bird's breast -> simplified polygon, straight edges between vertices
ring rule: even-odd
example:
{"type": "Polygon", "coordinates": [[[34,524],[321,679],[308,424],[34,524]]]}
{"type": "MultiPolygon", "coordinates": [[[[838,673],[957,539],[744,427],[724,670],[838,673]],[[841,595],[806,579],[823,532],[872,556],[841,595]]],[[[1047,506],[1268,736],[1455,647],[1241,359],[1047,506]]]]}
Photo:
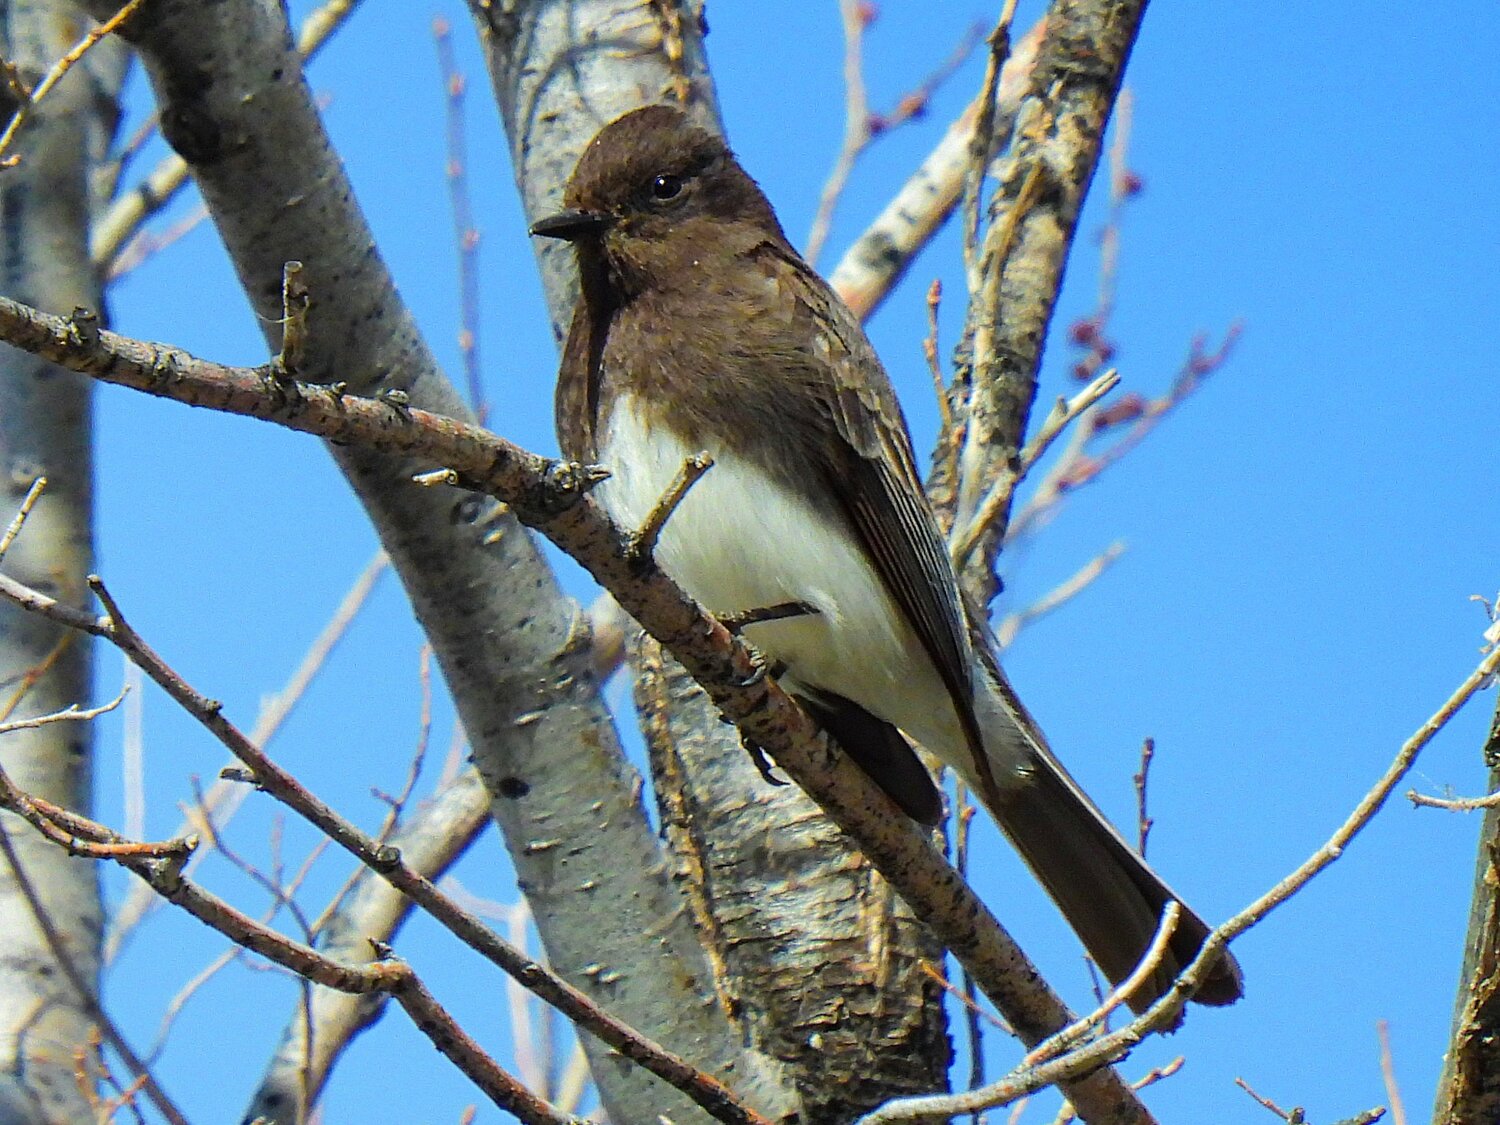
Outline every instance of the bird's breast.
{"type": "Polygon", "coordinates": [[[919,738],[948,704],[946,690],[917,638],[850,527],[812,480],[803,490],[785,482],[797,474],[771,473],[746,453],[710,439],[697,446],[684,438],[656,405],[632,394],[616,396],[600,429],[599,460],[612,474],[594,493],[625,531],[638,529],[692,455],[707,451],[715,463],[674,509],[657,542],[656,560],[688,593],[719,617],[801,601],[815,613],[746,627],[745,637],[786,671],[784,683],[842,695],[919,738]]]}

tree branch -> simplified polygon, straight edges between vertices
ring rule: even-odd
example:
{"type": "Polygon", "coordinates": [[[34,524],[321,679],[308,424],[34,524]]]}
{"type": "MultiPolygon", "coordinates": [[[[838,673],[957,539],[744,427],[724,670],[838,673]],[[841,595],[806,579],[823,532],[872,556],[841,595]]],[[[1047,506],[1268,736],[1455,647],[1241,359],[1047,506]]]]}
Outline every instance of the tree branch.
{"type": "MultiPolygon", "coordinates": [[[[961,451],[955,526],[967,526],[986,494],[998,488],[1011,495],[1003,481],[1019,472],[1017,463],[1036,390],[1042,352],[1081,208],[1099,156],[1104,132],[1145,7],[1145,0],[1058,0],[1049,13],[1028,93],[1019,107],[1010,147],[996,165],[999,193],[991,206],[991,225],[973,278],[962,362],[955,384],[965,428],[961,451]]],[[[979,605],[987,605],[999,587],[992,568],[1009,520],[1009,500],[988,520],[964,582],[979,605]]]]}

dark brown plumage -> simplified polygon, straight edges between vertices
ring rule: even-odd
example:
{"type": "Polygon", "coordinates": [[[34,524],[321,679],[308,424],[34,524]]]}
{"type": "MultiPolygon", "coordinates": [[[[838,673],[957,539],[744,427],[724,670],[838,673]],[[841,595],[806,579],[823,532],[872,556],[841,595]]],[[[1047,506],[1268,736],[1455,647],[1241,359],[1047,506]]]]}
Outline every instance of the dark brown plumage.
{"type": "MultiPolygon", "coordinates": [[[[569,239],[577,247],[581,292],[565,348],[557,395],[557,423],[565,456],[603,464],[614,474],[596,494],[624,526],[636,526],[688,454],[706,449],[716,464],[677,507],[657,544],[660,564],[709,609],[724,616],[797,600],[812,614],[748,626],[745,635],[785,670],[782,682],[908,814],[931,824],[940,812],[939,795],[897,728],[920,741],[965,776],[1054,898],[1107,976],[1118,982],[1136,966],[1172,893],[1130,849],[1058,764],[995,664],[983,631],[966,618],[944,543],[923,494],[905,421],[886,374],[855,317],[789,245],[769,204],[720,139],[668,106],[649,106],[605,126],[578,161],[559,214],[537,224],[533,233],[569,239]]],[[[1185,909],[1169,961],[1131,1000],[1138,1009],[1153,999],[1200,946],[1208,927],[1185,909]]],[[[1227,957],[1196,998],[1226,1004],[1240,996],[1238,968],[1227,957]]]]}

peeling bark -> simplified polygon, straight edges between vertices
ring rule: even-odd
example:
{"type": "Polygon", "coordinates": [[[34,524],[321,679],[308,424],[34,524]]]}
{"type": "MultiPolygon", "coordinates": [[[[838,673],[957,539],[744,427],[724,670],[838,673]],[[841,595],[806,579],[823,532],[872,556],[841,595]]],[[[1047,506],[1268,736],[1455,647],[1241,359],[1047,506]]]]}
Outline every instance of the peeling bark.
{"type": "Polygon", "coordinates": [[[851,1119],[893,1097],[944,1090],[951,1052],[940,986],[928,970],[942,967],[943,949],[820,809],[795,785],[774,786],[766,781],[698,686],[648,638],[636,647],[637,699],[651,757],[662,822],[684,882],[693,888],[692,902],[728,1005],[767,1049],[791,1066],[808,1125],[834,1125],[851,1119]]]}
{"type": "MultiPolygon", "coordinates": [[[[1450,1043],[1446,1053],[1433,1116],[1434,1125],[1489,1125],[1500,1120],[1500,808],[1486,808],[1479,835],[1474,891],[1450,1043]]],[[[1500,790],[1500,707],[1496,710],[1484,751],[1489,768],[1487,794],[1500,790]]]]}

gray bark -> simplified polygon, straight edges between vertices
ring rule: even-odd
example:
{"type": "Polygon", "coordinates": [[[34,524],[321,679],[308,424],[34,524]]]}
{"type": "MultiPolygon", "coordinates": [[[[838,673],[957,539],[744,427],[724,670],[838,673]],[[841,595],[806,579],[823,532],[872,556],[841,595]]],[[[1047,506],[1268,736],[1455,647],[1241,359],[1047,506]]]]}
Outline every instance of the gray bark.
{"type": "MultiPolygon", "coordinates": [[[[553,966],[612,1012],[740,1089],[774,1113],[774,1083],[757,1098],[759,1067],[716,1002],[705,958],[638,802],[639,782],[620,754],[614,729],[597,696],[583,615],[557,589],[528,534],[504,513],[454,490],[413,487],[408,466],[366,452],[332,451],[368,511],[444,670],[483,776],[496,797],[494,808],[553,966]]],[[[152,0],[126,32],[140,50],[160,106],[163,135],[191,167],[272,348],[278,347],[282,263],[300,259],[312,297],[308,351],[298,374],[309,381],[345,380],[356,394],[402,388],[415,406],[461,417],[467,408],[439,370],[390,279],[314,109],[280,4],[267,0],[233,0],[208,6],[191,0],[152,0]]],[[[702,1111],[643,1071],[596,1051],[595,1072],[606,1106],[617,1121],[704,1121],[702,1111]]]]}
{"type": "MultiPolygon", "coordinates": [[[[93,1001],[78,988],[97,989],[101,911],[93,864],[70,857],[9,814],[0,814],[0,831],[9,841],[0,868],[0,1122],[77,1122],[91,1115],[74,1079],[74,1051],[87,1045],[93,1001]],[[73,972],[61,970],[37,910],[45,917],[73,972]]],[[[123,72],[122,52],[109,43],[66,77],[40,104],[17,139],[18,166],[0,174],[0,291],[57,314],[100,305],[100,291],[87,248],[93,169],[116,125],[115,98],[123,72]]],[[[36,477],[46,475],[49,487],[5,561],[8,574],[80,608],[90,599],[84,581],[92,562],[91,390],[89,381],[11,349],[0,346],[0,479],[7,520],[36,477]]],[[[89,701],[92,685],[90,645],[41,619],[8,607],[0,612],[0,682],[9,701],[31,671],[45,668],[9,718],[34,716],[89,701]]],[[[11,776],[31,793],[85,812],[91,807],[92,737],[87,723],[63,723],[8,735],[0,745],[0,759],[11,776]]],[[[31,86],[72,46],[87,23],[81,4],[23,2],[0,4],[0,50],[31,86]]],[[[6,96],[4,118],[17,108],[6,96]]]]}

